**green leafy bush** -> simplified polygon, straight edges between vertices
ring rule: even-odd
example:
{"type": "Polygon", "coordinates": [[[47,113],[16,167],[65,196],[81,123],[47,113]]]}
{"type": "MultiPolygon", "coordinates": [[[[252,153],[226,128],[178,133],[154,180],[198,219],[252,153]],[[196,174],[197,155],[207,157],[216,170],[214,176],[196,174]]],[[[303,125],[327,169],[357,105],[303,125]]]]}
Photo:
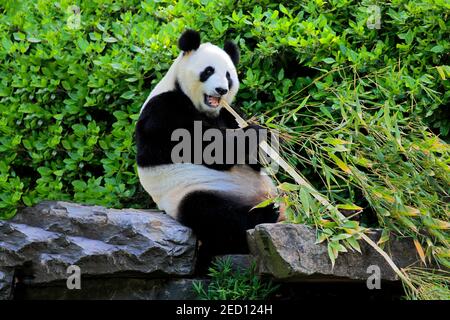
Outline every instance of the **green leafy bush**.
{"type": "Polygon", "coordinates": [[[254,262],[249,269],[243,270],[234,270],[230,258],[225,258],[214,262],[208,274],[211,278],[206,289],[200,281],[194,282],[193,287],[194,291],[199,299],[204,300],[262,300],[266,299],[277,290],[278,286],[274,286],[270,281],[266,282],[260,279],[256,271],[256,265],[254,262]]]}
{"type": "MultiPolygon", "coordinates": [[[[221,44],[227,37],[236,40],[241,48],[242,60],[239,72],[242,84],[236,101],[250,114],[266,113],[268,117],[285,114],[299,106],[294,97],[310,95],[308,103],[317,115],[339,119],[340,113],[335,94],[328,88],[338,88],[343,80],[352,80],[356,72],[369,88],[362,102],[370,107],[374,101],[400,106],[399,115],[412,115],[418,122],[422,119],[444,137],[448,137],[450,126],[448,115],[450,66],[448,61],[449,37],[448,10],[450,6],[446,0],[376,1],[381,11],[381,29],[369,29],[366,23],[373,18],[372,1],[322,0],[294,2],[283,4],[273,1],[189,1],[94,0],[90,1],[2,0],[0,7],[0,217],[7,218],[13,216],[18,206],[31,205],[44,199],[71,200],[114,207],[130,206],[145,207],[152,205],[139,185],[135,168],[134,126],[141,106],[150,90],[162,77],[177,54],[176,40],[185,28],[201,30],[203,40],[221,44]]],[[[308,126],[314,122],[314,117],[298,115],[298,126],[308,126]]],[[[343,88],[338,99],[353,99],[352,90],[343,88]]]]}

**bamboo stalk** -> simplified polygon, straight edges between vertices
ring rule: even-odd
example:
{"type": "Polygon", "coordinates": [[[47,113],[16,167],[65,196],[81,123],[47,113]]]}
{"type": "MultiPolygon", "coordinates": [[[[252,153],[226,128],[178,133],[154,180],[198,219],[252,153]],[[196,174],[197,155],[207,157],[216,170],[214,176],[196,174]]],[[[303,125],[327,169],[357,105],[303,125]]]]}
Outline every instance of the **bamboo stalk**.
{"type": "MultiPolygon", "coordinates": [[[[310,191],[314,198],[324,206],[332,213],[336,215],[341,222],[346,217],[323,196],[304,178],[289,164],[265,141],[260,142],[259,147],[266,153],[288,173],[294,180],[297,184],[306,188],[310,191]]],[[[382,256],[393,270],[405,284],[407,284],[415,293],[417,290],[414,285],[409,280],[405,273],[400,269],[398,268],[389,255],[365,234],[362,231],[360,234],[363,239],[382,256]]],[[[234,116],[240,128],[248,127],[248,123],[226,102],[222,98],[221,105],[234,116]]]]}
{"type": "Polygon", "coordinates": [[[385,251],[381,249],[378,245],[365,234],[361,232],[361,237],[372,247],[383,257],[394,271],[399,277],[402,280],[415,292],[418,290],[415,287],[410,281],[406,275],[402,270],[397,267],[393,261],[385,251]]]}
{"type": "MultiPolygon", "coordinates": [[[[340,218],[344,219],[346,217],[336,209],[334,207],[331,203],[316,190],[290,165],[278,154],[279,153],[266,143],[265,139],[258,146],[265,152],[287,172],[299,185],[306,187],[321,204],[334,213],[340,218]]],[[[235,118],[240,128],[248,127],[248,123],[237,113],[235,111],[228,103],[221,99],[222,106],[232,114],[235,118]]]]}

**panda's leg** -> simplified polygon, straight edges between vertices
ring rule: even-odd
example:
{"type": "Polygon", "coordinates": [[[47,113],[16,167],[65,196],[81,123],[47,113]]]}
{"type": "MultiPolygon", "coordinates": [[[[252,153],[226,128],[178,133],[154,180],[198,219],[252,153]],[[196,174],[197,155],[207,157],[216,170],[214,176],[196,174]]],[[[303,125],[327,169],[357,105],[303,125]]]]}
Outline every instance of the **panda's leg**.
{"type": "Polygon", "coordinates": [[[192,229],[202,244],[200,248],[199,257],[204,257],[206,260],[215,255],[233,253],[248,253],[248,248],[246,238],[246,230],[254,228],[257,224],[264,223],[273,223],[277,221],[279,213],[273,206],[269,206],[262,208],[257,208],[250,211],[251,206],[247,205],[241,203],[238,198],[212,191],[196,191],[186,195],[179,205],[178,212],[178,218],[180,222],[192,229]]]}

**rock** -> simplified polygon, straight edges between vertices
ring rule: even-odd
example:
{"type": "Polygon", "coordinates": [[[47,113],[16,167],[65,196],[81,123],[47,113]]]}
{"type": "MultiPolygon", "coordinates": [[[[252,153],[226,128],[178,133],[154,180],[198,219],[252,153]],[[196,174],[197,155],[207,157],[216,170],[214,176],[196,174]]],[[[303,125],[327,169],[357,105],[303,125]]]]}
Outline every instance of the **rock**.
{"type": "Polygon", "coordinates": [[[86,206],[64,202],[44,202],[34,207],[27,208],[18,213],[11,221],[0,221],[0,294],[11,282],[11,270],[26,269],[24,277],[34,284],[45,283],[68,279],[67,268],[72,265],[80,267],[82,276],[99,276],[121,274],[144,274],[151,277],[170,276],[184,276],[193,274],[195,263],[195,252],[196,240],[191,230],[164,213],[130,209],[118,210],[95,206],[86,206]]]}
{"type": "Polygon", "coordinates": [[[27,286],[24,291],[22,298],[28,300],[127,300],[192,300],[197,298],[193,289],[193,283],[197,280],[206,284],[207,281],[203,279],[168,279],[170,278],[162,279],[140,278],[127,277],[111,278],[99,278],[83,279],[81,289],[67,290],[65,283],[55,283],[40,285],[27,286]]]}
{"type": "MultiPolygon", "coordinates": [[[[248,231],[248,240],[251,253],[256,257],[259,272],[264,275],[268,275],[282,281],[298,281],[320,279],[344,279],[366,280],[373,272],[368,272],[368,267],[373,265],[379,267],[381,272],[381,280],[398,280],[397,276],[381,255],[363,241],[360,241],[361,253],[356,252],[340,253],[333,268],[327,252],[327,247],[326,243],[316,244],[316,234],[315,230],[304,225],[292,224],[262,224],[253,229],[248,231]]],[[[407,239],[398,239],[391,242],[388,252],[397,266],[401,268],[416,263],[418,259],[413,242],[407,239]]],[[[369,236],[376,241],[380,236],[380,231],[369,236]]]]}
{"type": "Polygon", "coordinates": [[[229,255],[224,255],[216,256],[214,259],[215,263],[216,262],[220,260],[225,260],[229,259],[233,270],[236,271],[244,271],[249,269],[255,261],[254,257],[248,254],[227,254],[229,255]]]}

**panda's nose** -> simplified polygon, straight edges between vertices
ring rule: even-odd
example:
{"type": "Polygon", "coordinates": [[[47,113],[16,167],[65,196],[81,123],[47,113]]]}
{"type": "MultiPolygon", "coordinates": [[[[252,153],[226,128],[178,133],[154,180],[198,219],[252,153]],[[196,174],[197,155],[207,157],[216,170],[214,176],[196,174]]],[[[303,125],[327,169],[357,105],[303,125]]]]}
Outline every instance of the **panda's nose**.
{"type": "Polygon", "coordinates": [[[219,87],[218,87],[216,88],[215,89],[215,90],[218,94],[223,95],[225,95],[228,91],[227,89],[219,87]]]}

